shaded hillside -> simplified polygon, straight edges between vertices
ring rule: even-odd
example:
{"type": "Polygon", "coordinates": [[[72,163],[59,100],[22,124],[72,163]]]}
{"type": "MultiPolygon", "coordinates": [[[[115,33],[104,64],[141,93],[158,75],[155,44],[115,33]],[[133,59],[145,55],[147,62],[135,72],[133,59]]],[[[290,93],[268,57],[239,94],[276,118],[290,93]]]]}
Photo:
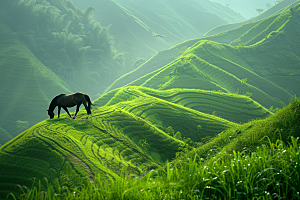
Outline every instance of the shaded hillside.
{"type": "Polygon", "coordinates": [[[0,126],[0,144],[1,146],[7,142],[8,141],[12,139],[13,137],[2,128],[0,126]]]}
{"type": "Polygon", "coordinates": [[[242,2],[238,0],[217,0],[215,1],[221,4],[229,7],[239,13],[243,16],[248,19],[252,18],[258,15],[258,11],[257,13],[256,9],[263,9],[264,11],[269,10],[273,6],[285,0],[274,0],[276,1],[268,0],[260,0],[244,1],[242,2]]]}
{"type": "Polygon", "coordinates": [[[272,16],[277,15],[295,5],[299,3],[299,0],[284,0],[269,8],[271,9],[268,9],[264,12],[257,16],[242,22],[235,23],[224,25],[219,26],[212,29],[203,35],[205,36],[209,36],[217,34],[222,32],[227,31],[231,29],[234,29],[244,24],[264,20],[264,19],[272,16]]]}
{"type": "Polygon", "coordinates": [[[92,19],[93,13],[93,9],[87,9],[84,13],[74,6],[71,1],[67,0],[60,1],[60,0],[43,1],[35,0],[3,0],[1,7],[1,22],[6,24],[15,35],[32,53],[37,59],[67,83],[70,90],[75,91],[81,91],[94,94],[93,98],[101,92],[104,88],[103,86],[107,85],[119,76],[123,74],[123,64],[119,57],[115,57],[116,52],[113,48],[113,39],[106,27],[102,27],[99,23],[92,19]]]}
{"type": "Polygon", "coordinates": [[[299,41],[297,38],[300,33],[299,25],[300,15],[299,3],[292,8],[277,15],[258,22],[249,23],[238,28],[209,37],[187,41],[169,49],[159,52],[137,69],[123,76],[112,84],[108,90],[120,87],[124,85],[138,85],[157,89],[182,88],[193,88],[209,90],[217,90],[248,95],[253,99],[266,107],[282,107],[283,105],[280,101],[286,102],[295,94],[300,95],[298,84],[291,84],[291,82],[299,83],[299,41]],[[235,47],[223,43],[239,45],[235,47]]]}
{"type": "Polygon", "coordinates": [[[1,86],[0,91],[1,95],[6,97],[6,103],[0,104],[0,126],[13,137],[40,121],[48,118],[46,110],[53,97],[62,93],[68,93],[80,91],[89,94],[93,100],[97,98],[104,89],[104,86],[109,84],[123,73],[122,66],[122,62],[113,58],[115,52],[112,47],[112,37],[108,34],[107,29],[91,19],[90,12],[83,13],[78,9],[69,0],[61,1],[17,0],[2,0],[0,8],[0,82],[1,86]]]}
{"type": "Polygon", "coordinates": [[[94,18],[105,26],[112,25],[109,32],[114,36],[116,43],[116,47],[122,46],[124,42],[128,40],[135,48],[135,52],[128,53],[135,53],[137,57],[142,57],[147,59],[156,52],[167,48],[185,40],[199,37],[212,28],[223,24],[237,22],[244,20],[244,18],[230,9],[217,3],[204,0],[197,1],[169,0],[160,1],[156,0],[152,1],[146,1],[136,0],[132,1],[126,0],[118,0],[114,1],[108,0],[100,0],[102,1],[91,0],[81,1],[77,0],[73,0],[74,4],[83,10],[88,6],[95,7],[95,13],[94,18]],[[157,37],[152,37],[156,35],[157,37]]]}
{"type": "MultiPolygon", "coordinates": [[[[5,103],[0,104],[0,126],[7,132],[14,137],[36,123],[48,117],[46,111],[53,96],[59,92],[71,93],[64,85],[64,82],[55,74],[41,63],[31,52],[28,48],[19,41],[16,36],[7,26],[2,23],[0,23],[0,74],[0,92],[2,97],[5,98],[5,103]]],[[[5,143],[11,138],[7,137],[5,143]]],[[[5,140],[2,136],[1,140],[5,140]]]]}
{"type": "Polygon", "coordinates": [[[194,141],[198,141],[207,136],[214,136],[228,128],[238,126],[238,125],[225,119],[240,120],[233,115],[247,110],[246,114],[241,114],[240,121],[246,121],[255,118],[266,117],[271,113],[249,98],[221,93],[198,90],[177,90],[161,91],[139,87],[128,87],[113,91],[93,102],[95,106],[92,110],[93,116],[87,120],[85,110],[80,111],[78,116],[74,121],[64,114],[59,118],[49,119],[39,123],[21,134],[0,148],[1,169],[0,180],[0,188],[1,198],[11,191],[16,191],[16,184],[30,185],[32,176],[41,181],[45,177],[54,185],[60,184],[74,187],[85,177],[93,179],[96,173],[100,173],[105,178],[118,176],[122,167],[127,166],[126,173],[131,174],[143,175],[144,171],[162,165],[168,160],[172,160],[177,152],[186,144],[184,138],[190,138],[194,141]],[[216,115],[208,114],[211,110],[216,111],[216,115]],[[217,116],[222,114],[224,119],[217,116]],[[203,97],[200,102],[198,97],[203,97]],[[206,102],[212,102],[208,106],[206,102]]]}

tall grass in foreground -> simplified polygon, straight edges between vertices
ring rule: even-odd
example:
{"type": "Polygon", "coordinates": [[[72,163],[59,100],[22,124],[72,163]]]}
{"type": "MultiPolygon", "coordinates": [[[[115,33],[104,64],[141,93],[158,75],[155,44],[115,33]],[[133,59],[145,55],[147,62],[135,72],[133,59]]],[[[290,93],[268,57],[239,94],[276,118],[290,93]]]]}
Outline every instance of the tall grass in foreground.
{"type": "Polygon", "coordinates": [[[285,145],[282,141],[278,140],[274,143],[257,147],[256,152],[243,151],[230,154],[223,152],[204,162],[195,162],[200,159],[196,156],[174,165],[168,163],[165,171],[161,170],[157,171],[153,170],[143,177],[130,176],[122,174],[118,179],[108,179],[104,180],[98,175],[95,177],[94,182],[87,180],[76,188],[69,188],[61,186],[55,189],[49,183],[46,190],[42,191],[41,187],[32,186],[30,190],[20,186],[20,196],[16,198],[13,194],[8,195],[8,199],[300,199],[300,154],[299,138],[292,138],[290,145],[285,145]]]}

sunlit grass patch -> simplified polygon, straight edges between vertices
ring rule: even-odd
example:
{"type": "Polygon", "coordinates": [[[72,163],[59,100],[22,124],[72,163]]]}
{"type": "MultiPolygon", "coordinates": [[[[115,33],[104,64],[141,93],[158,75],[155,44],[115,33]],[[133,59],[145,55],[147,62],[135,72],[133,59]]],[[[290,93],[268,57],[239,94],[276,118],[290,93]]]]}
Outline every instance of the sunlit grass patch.
{"type": "MultiPolygon", "coordinates": [[[[246,151],[232,151],[232,153],[222,152],[204,162],[198,155],[191,157],[186,157],[186,160],[176,163],[167,163],[165,170],[156,170],[148,171],[146,175],[141,177],[133,175],[127,174],[123,170],[118,178],[101,179],[100,175],[97,175],[93,182],[87,179],[81,184],[74,188],[68,188],[64,186],[60,186],[56,189],[48,183],[46,191],[39,186],[34,186],[30,189],[20,186],[20,198],[23,199],[207,199],[251,199],[255,198],[274,199],[296,199],[300,198],[299,191],[300,181],[300,157],[299,138],[292,138],[290,144],[285,145],[282,141],[278,140],[274,143],[257,147],[254,152],[246,151]]],[[[15,196],[11,194],[10,197],[15,196]]]]}

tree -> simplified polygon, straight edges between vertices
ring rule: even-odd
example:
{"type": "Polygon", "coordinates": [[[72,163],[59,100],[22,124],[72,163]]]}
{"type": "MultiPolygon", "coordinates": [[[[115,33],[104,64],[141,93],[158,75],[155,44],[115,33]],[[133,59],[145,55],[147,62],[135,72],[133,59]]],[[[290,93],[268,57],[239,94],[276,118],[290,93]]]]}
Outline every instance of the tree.
{"type": "Polygon", "coordinates": [[[269,3],[266,4],[267,9],[270,9],[272,5],[269,3]]]}
{"type": "Polygon", "coordinates": [[[124,57],[124,59],[125,73],[132,70],[132,67],[137,58],[136,54],[136,50],[134,46],[130,41],[127,40],[120,43],[117,49],[120,53],[123,53],[124,57]]]}
{"type": "Polygon", "coordinates": [[[174,136],[174,132],[175,132],[171,126],[170,126],[166,129],[166,133],[171,136],[174,136]]]}
{"type": "Polygon", "coordinates": [[[134,70],[135,69],[139,67],[141,65],[146,62],[146,60],[142,58],[138,58],[140,59],[137,59],[133,65],[134,70]]]}
{"type": "Polygon", "coordinates": [[[260,14],[265,11],[263,10],[265,9],[259,8],[255,10],[260,14]]]}

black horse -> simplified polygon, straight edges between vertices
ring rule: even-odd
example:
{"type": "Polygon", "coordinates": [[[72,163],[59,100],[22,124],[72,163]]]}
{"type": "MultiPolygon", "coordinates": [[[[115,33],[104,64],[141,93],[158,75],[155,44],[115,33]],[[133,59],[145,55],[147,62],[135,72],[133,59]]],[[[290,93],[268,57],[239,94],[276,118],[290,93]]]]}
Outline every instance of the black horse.
{"type": "Polygon", "coordinates": [[[56,106],[58,106],[58,119],[59,117],[61,108],[63,108],[68,114],[71,118],[75,119],[75,117],[77,114],[79,110],[80,105],[83,104],[87,112],[87,119],[90,113],[91,115],[91,111],[90,109],[92,104],[90,99],[88,95],[78,92],[79,93],[69,94],[71,95],[61,94],[59,95],[54,98],[51,102],[48,110],[48,114],[50,117],[50,119],[54,118],[54,112],[53,112],[56,106]],[[67,108],[68,107],[72,107],[74,106],[77,105],[76,112],[74,116],[72,118],[67,108]]]}

